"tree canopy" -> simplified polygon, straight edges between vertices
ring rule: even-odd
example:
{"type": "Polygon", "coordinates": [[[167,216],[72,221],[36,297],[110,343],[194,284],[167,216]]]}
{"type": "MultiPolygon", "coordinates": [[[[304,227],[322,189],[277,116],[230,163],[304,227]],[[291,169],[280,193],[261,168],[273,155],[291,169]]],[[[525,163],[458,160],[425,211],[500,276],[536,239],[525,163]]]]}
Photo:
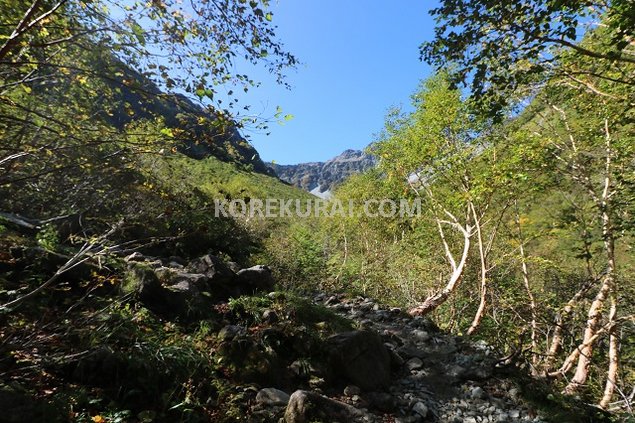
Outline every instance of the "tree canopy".
{"type": "Polygon", "coordinates": [[[436,19],[435,38],[420,45],[421,58],[441,68],[449,64],[456,82],[469,86],[471,95],[482,103],[485,109],[496,114],[515,100],[526,98],[536,93],[531,87],[550,78],[561,77],[576,85],[595,88],[596,79],[618,81],[631,87],[635,84],[632,66],[635,62],[634,36],[635,32],[635,5],[629,0],[595,1],[557,1],[553,0],[511,1],[502,2],[489,0],[445,0],[431,12],[436,19]],[[564,67],[561,58],[572,55],[580,59],[564,67]],[[631,65],[631,71],[622,70],[623,65],[631,65]]]}

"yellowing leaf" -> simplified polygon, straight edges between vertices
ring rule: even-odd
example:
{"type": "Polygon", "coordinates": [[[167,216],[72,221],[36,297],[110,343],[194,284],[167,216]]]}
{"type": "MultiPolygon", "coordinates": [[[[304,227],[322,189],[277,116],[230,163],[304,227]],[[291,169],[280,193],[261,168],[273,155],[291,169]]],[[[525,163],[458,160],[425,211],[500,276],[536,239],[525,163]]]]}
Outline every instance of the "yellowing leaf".
{"type": "Polygon", "coordinates": [[[106,423],[106,419],[102,416],[101,415],[97,415],[92,417],[92,421],[96,423],[106,423]]]}

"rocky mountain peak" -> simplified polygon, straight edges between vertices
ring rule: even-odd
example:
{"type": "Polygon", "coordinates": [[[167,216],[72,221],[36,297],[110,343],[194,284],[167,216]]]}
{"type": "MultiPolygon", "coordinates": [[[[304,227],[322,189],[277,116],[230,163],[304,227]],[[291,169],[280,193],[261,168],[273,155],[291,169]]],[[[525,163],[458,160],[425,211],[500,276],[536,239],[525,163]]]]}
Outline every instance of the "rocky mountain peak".
{"type": "Polygon", "coordinates": [[[359,150],[347,149],[339,155],[324,162],[317,162],[303,163],[292,165],[280,165],[272,163],[269,165],[276,173],[280,179],[290,184],[310,192],[319,197],[328,198],[335,186],[342,182],[348,177],[354,174],[363,172],[375,166],[376,162],[374,157],[359,150]]]}

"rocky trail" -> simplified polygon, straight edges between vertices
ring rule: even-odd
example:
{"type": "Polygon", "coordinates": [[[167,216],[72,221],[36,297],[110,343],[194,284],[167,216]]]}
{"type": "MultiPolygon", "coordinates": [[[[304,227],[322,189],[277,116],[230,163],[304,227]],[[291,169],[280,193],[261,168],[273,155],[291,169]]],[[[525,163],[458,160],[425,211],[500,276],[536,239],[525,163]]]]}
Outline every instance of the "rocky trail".
{"type": "Polygon", "coordinates": [[[427,421],[465,423],[488,422],[547,422],[520,399],[520,391],[511,380],[496,376],[495,359],[489,347],[478,343],[474,344],[440,331],[429,319],[405,315],[400,309],[382,307],[371,299],[359,297],[352,299],[321,294],[314,297],[316,304],[322,304],[341,315],[356,322],[361,330],[333,336],[328,341],[338,357],[341,382],[348,382],[339,394],[323,395],[327,390],[314,392],[296,391],[291,396],[271,388],[261,389],[256,398],[261,415],[283,415],[281,422],[294,423],[314,421],[310,410],[321,409],[316,415],[324,421],[342,421],[411,423],[427,421]]]}
{"type": "Polygon", "coordinates": [[[200,293],[222,294],[215,308],[224,312],[220,320],[215,351],[235,363],[231,385],[236,393],[221,400],[240,402],[238,421],[294,423],[325,422],[383,422],[406,423],[429,422],[472,423],[502,422],[595,421],[576,417],[577,410],[552,411],[562,404],[554,401],[552,393],[540,389],[539,384],[512,366],[503,366],[490,346],[441,331],[429,318],[409,315],[398,308],[384,306],[370,298],[320,293],[301,296],[282,291],[274,291],[275,282],[267,265],[242,270],[213,256],[204,256],[185,266],[172,262],[158,267],[146,257],[130,257],[127,261],[140,261],[155,268],[149,273],[158,275],[149,284],[146,274],[136,289],[139,298],[149,309],[160,310],[166,305],[180,304],[181,313],[191,314],[192,308],[208,308],[200,293]],[[160,279],[166,288],[154,287],[160,279]],[[230,295],[247,295],[236,301],[230,295]],[[246,369],[260,369],[250,373],[246,369]],[[247,358],[236,360],[236,355],[247,358]]]}

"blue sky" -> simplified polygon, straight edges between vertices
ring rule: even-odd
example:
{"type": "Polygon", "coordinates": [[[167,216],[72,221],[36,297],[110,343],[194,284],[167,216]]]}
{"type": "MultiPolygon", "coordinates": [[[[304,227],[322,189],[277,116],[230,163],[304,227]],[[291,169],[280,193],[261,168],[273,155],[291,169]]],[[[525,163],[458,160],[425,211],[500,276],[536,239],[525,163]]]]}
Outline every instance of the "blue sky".
{"type": "Polygon", "coordinates": [[[248,70],[254,78],[263,82],[262,86],[251,90],[242,100],[251,105],[251,112],[271,117],[278,106],[295,117],[283,125],[271,123],[269,136],[255,131],[248,131],[251,142],[258,150],[264,160],[285,164],[327,160],[348,148],[361,149],[368,145],[382,128],[387,109],[394,105],[409,106],[410,96],[420,81],[430,75],[432,69],[419,60],[419,44],[433,37],[434,22],[427,13],[437,2],[424,0],[405,0],[394,2],[383,0],[281,0],[272,3],[273,21],[278,25],[278,35],[287,48],[303,62],[296,70],[288,71],[288,81],[293,87],[291,91],[276,85],[263,69],[248,70]]]}

